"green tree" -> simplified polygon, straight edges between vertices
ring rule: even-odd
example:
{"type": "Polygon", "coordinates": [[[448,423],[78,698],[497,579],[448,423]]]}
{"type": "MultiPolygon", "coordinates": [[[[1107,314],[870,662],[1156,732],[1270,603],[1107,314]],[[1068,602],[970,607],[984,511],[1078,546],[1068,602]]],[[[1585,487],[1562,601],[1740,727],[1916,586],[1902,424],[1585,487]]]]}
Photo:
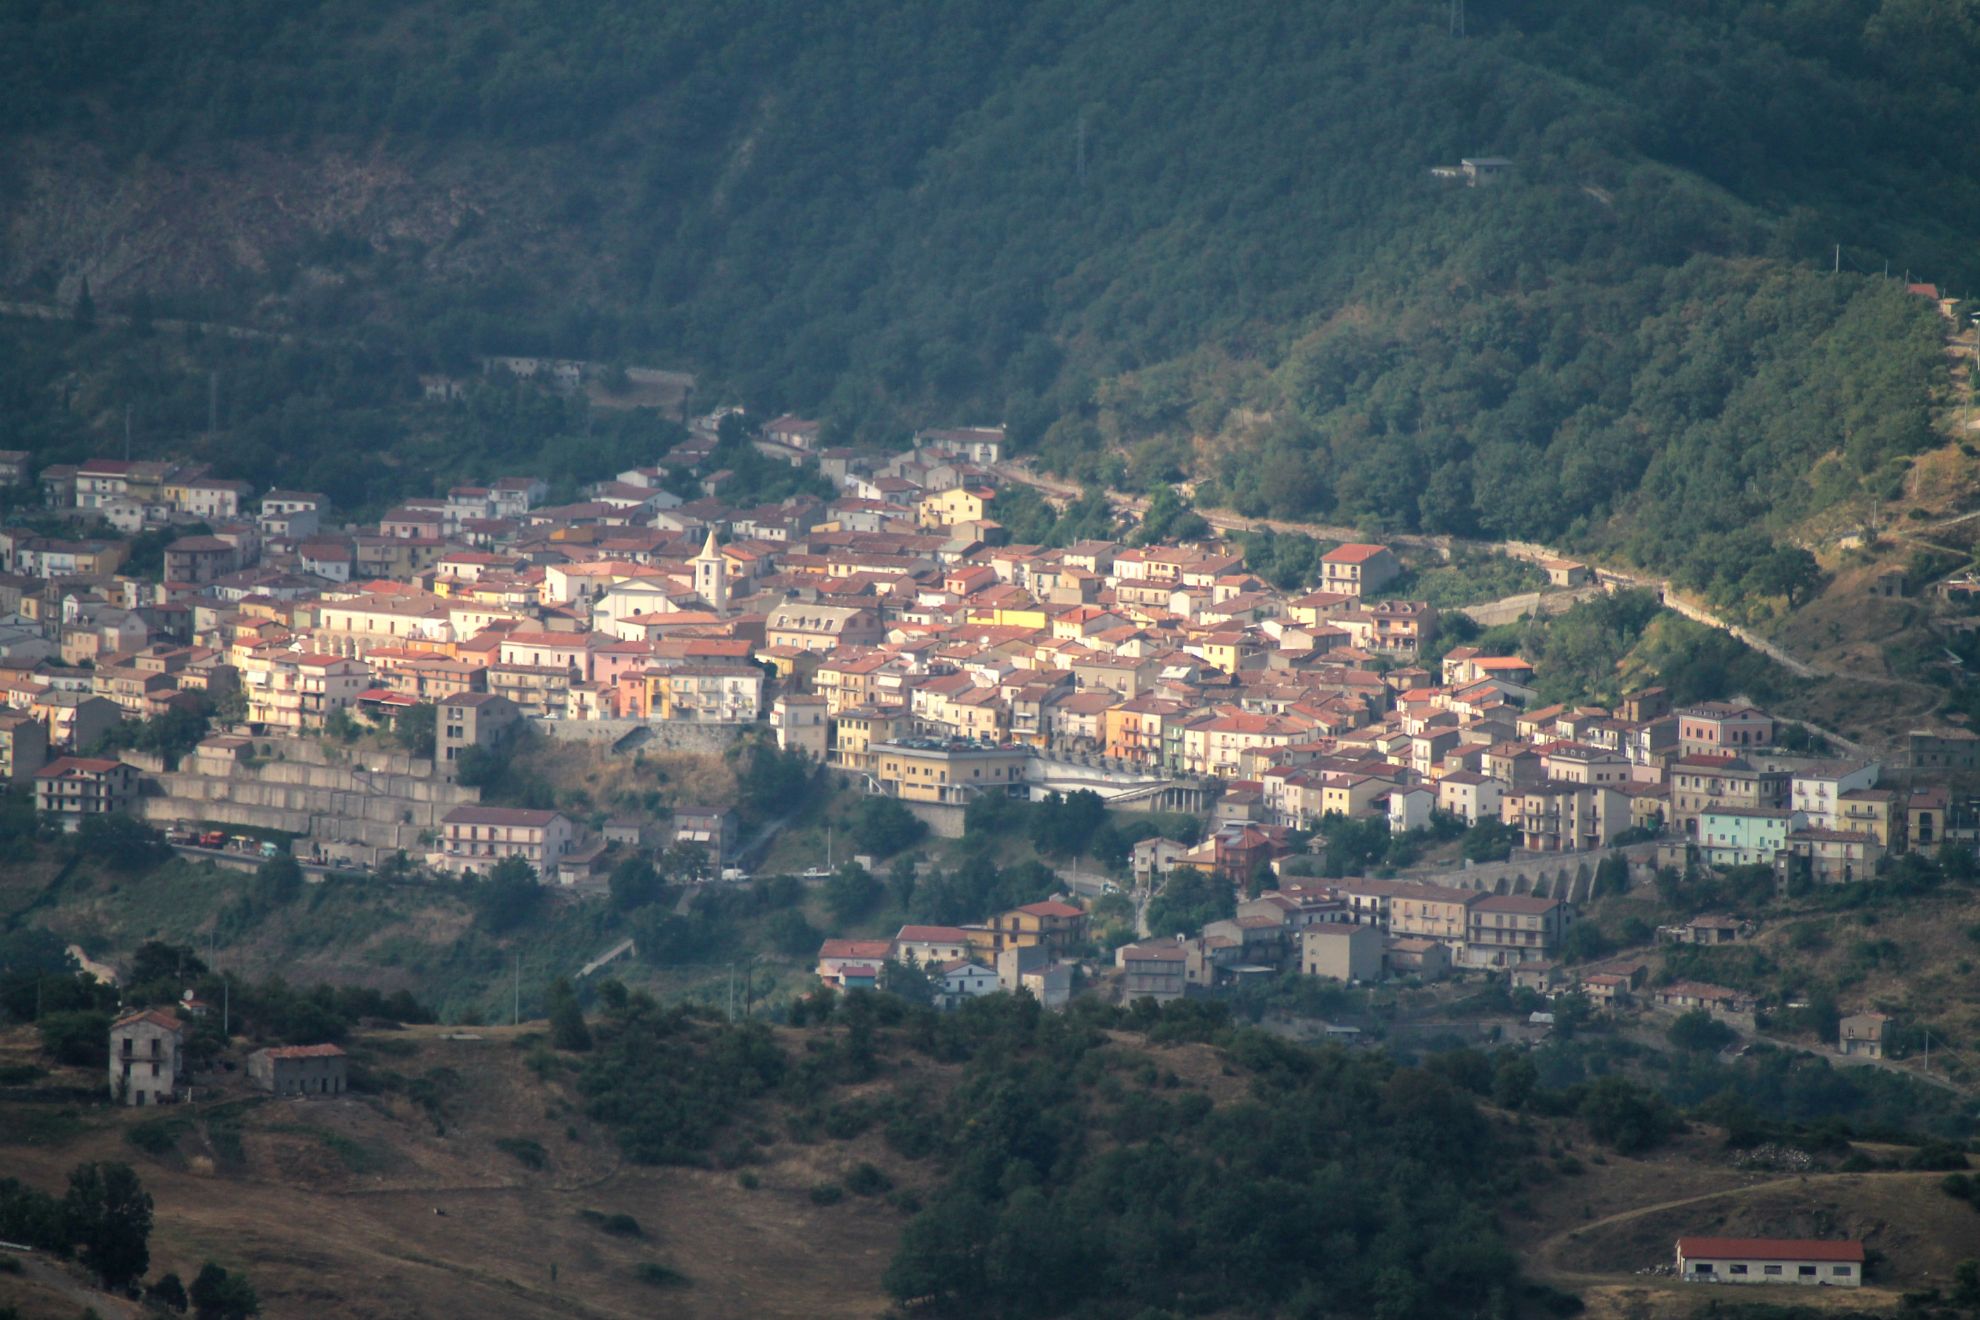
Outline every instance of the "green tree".
{"type": "Polygon", "coordinates": [[[142,985],[157,981],[169,981],[175,984],[198,978],[207,974],[207,966],[191,946],[170,944],[159,940],[147,940],[140,944],[132,956],[128,978],[132,985],[142,985]]]}
{"type": "Polygon", "coordinates": [[[1950,1300],[1956,1305],[1971,1309],[1980,1309],[1980,1260],[1966,1258],[1958,1261],[1954,1271],[1954,1285],[1950,1300]]]}
{"type": "Polygon", "coordinates": [[[909,857],[896,858],[889,870],[886,882],[892,901],[905,912],[912,904],[919,877],[915,861],[909,857]]]}
{"type": "Polygon", "coordinates": [[[260,1313],[259,1298],[245,1274],[228,1271],[214,1262],[208,1260],[202,1266],[188,1292],[195,1320],[245,1320],[260,1313]]]}
{"type": "Polygon", "coordinates": [[[918,843],[927,834],[927,826],[897,799],[881,796],[866,796],[853,811],[852,836],[855,845],[860,851],[879,857],[890,856],[918,843]]]}
{"type": "Polygon", "coordinates": [[[593,1042],[578,998],[568,979],[558,978],[551,987],[549,1019],[552,1043],[555,1048],[566,1051],[581,1052],[590,1050],[593,1042]]]}
{"type": "Polygon", "coordinates": [[[1613,952],[1615,947],[1614,941],[1593,921],[1583,920],[1573,925],[1561,941],[1561,955],[1563,960],[1571,963],[1589,961],[1603,957],[1613,952]]]}
{"type": "Polygon", "coordinates": [[[1230,883],[1192,867],[1178,867],[1170,871],[1161,889],[1150,901],[1147,911],[1148,927],[1158,937],[1197,932],[1210,922],[1230,917],[1235,914],[1236,898],[1234,888],[1230,883]]]}
{"type": "Polygon", "coordinates": [[[118,871],[133,872],[157,865],[173,856],[161,832],[122,812],[84,816],[76,833],[77,845],[85,855],[97,858],[118,871]]]}
{"type": "Polygon", "coordinates": [[[502,753],[478,746],[463,747],[455,762],[457,783],[465,787],[486,790],[495,789],[506,773],[507,763],[502,753]]]}
{"type": "Polygon", "coordinates": [[[1538,1087],[1538,1071],[1531,1059],[1523,1055],[1506,1055],[1494,1069],[1491,1091],[1493,1102],[1503,1108],[1516,1110],[1523,1109],[1538,1087]]]}
{"type": "Polygon", "coordinates": [[[144,1290],[145,1299],[152,1304],[179,1313],[185,1313],[189,1304],[188,1294],[177,1273],[168,1272],[152,1283],[147,1285],[144,1290]]]}
{"type": "Polygon", "coordinates": [[[1462,857],[1474,862],[1493,862],[1507,860],[1518,841],[1517,832],[1499,820],[1491,817],[1482,817],[1467,830],[1460,846],[1462,857]]]}
{"type": "Polygon", "coordinates": [[[144,1274],[149,1266],[148,1240],[153,1220],[153,1203],[134,1171],[122,1163],[86,1163],[72,1170],[64,1210],[67,1238],[77,1246],[82,1263],[95,1274],[106,1290],[121,1291],[144,1274]]]}
{"type": "Polygon", "coordinates": [[[660,877],[651,863],[642,856],[635,854],[621,859],[615,866],[609,876],[609,889],[613,906],[621,911],[629,911],[655,901],[661,896],[662,888],[660,877]]]}
{"type": "Polygon", "coordinates": [[[796,958],[815,954],[819,947],[821,936],[805,917],[801,910],[789,908],[771,914],[764,922],[763,931],[766,944],[775,951],[785,956],[796,958]]]}
{"type": "Polygon", "coordinates": [[[523,924],[533,917],[543,902],[544,892],[534,867],[520,857],[512,856],[499,860],[484,880],[472,883],[472,899],[478,924],[490,934],[502,934],[523,924]]]}
{"type": "Polygon", "coordinates": [[[856,863],[848,862],[841,865],[824,884],[824,902],[836,921],[843,925],[853,923],[870,912],[881,896],[882,888],[870,873],[856,863]]]}
{"type": "Polygon", "coordinates": [[[933,1003],[936,992],[936,984],[928,971],[889,959],[882,964],[879,980],[880,988],[912,1003],[926,1006],[933,1003]]]}
{"type": "Polygon", "coordinates": [[[41,1049],[58,1062],[71,1066],[92,1067],[108,1064],[108,1035],[111,1023],[110,1014],[91,1011],[44,1013],[38,1023],[41,1049]]]}
{"type": "Polygon", "coordinates": [[[284,852],[262,862],[256,871],[252,892],[257,903],[269,907],[287,905],[301,896],[305,887],[305,878],[301,867],[292,854],[284,852]]]}
{"type": "Polygon", "coordinates": [[[1661,1097],[1619,1077],[1607,1076],[1594,1081],[1583,1096],[1576,1112],[1596,1138],[1624,1154],[1635,1154],[1661,1145],[1678,1125],[1676,1117],[1661,1097]]]}
{"type": "Polygon", "coordinates": [[[431,703],[422,701],[400,711],[393,720],[393,732],[395,741],[413,756],[431,760],[434,756],[436,748],[436,707],[431,703]]]}
{"type": "Polygon", "coordinates": [[[1693,1053],[1715,1053],[1725,1048],[1737,1039],[1737,1033],[1729,1026],[1715,1017],[1705,1008],[1689,1010],[1674,1020],[1666,1031],[1667,1039],[1676,1047],[1693,1053]]]}

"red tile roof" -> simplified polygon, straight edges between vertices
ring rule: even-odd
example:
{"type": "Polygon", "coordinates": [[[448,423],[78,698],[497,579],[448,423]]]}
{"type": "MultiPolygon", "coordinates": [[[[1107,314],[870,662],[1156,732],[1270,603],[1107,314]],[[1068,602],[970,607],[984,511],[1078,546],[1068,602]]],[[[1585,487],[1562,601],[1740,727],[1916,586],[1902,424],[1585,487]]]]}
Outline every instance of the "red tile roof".
{"type": "Polygon", "coordinates": [[[1686,1259],[1737,1259],[1803,1261],[1864,1262],[1865,1250],[1861,1242],[1813,1240],[1687,1237],[1678,1239],[1676,1248],[1686,1259]]]}
{"type": "Polygon", "coordinates": [[[886,940],[827,939],[822,943],[819,956],[821,960],[835,958],[872,959],[883,962],[891,956],[893,942],[886,940]]]}
{"type": "Polygon", "coordinates": [[[270,1047],[258,1052],[272,1059],[293,1059],[343,1057],[345,1053],[341,1048],[333,1044],[270,1047]]]}

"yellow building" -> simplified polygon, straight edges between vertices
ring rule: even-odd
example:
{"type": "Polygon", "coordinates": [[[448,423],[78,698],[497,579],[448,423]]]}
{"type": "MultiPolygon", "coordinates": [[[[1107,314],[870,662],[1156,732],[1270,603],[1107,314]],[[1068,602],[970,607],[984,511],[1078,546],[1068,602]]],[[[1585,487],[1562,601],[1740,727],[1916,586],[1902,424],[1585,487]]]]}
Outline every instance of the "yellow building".
{"type": "Polygon", "coordinates": [[[1063,902],[1047,901],[1027,905],[998,914],[989,923],[993,950],[1045,946],[1055,955],[1064,955],[1084,937],[1087,915],[1083,909],[1063,902]]]}
{"type": "Polygon", "coordinates": [[[926,496],[918,503],[917,522],[921,528],[946,528],[960,523],[984,521],[995,493],[987,488],[958,486],[926,496]]]}
{"type": "Polygon", "coordinates": [[[886,793],[904,800],[932,803],[965,804],[982,793],[1022,794],[1025,790],[1025,771],[1029,750],[962,742],[914,740],[881,743],[872,747],[873,775],[886,793]]]}
{"type": "Polygon", "coordinates": [[[832,731],[831,763],[844,769],[868,772],[875,770],[874,749],[879,745],[894,742],[911,727],[911,716],[905,710],[864,706],[841,710],[831,715],[832,731]]]}

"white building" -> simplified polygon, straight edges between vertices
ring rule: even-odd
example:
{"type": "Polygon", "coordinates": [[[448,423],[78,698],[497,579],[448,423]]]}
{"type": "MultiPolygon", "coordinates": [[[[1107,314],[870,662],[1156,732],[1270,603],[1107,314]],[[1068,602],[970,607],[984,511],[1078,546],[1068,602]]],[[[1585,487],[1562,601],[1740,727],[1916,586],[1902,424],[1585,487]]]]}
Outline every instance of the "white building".
{"type": "Polygon", "coordinates": [[[1865,1255],[1861,1242],[1843,1241],[1687,1237],[1676,1242],[1677,1275],[1685,1281],[1739,1284],[1792,1284],[1854,1288],[1861,1286],[1865,1255]]]}
{"type": "Polygon", "coordinates": [[[1880,766],[1877,762],[1830,762],[1796,771],[1792,779],[1791,806],[1794,811],[1805,813],[1809,826],[1831,830],[1848,828],[1838,817],[1838,806],[1842,795],[1853,791],[1875,788],[1879,778],[1880,766]]]}
{"type": "Polygon", "coordinates": [[[140,1009],[121,1016],[111,1025],[109,1079],[112,1097],[122,1104],[133,1106],[157,1105],[173,1099],[182,1070],[185,1029],[182,1020],[168,1010],[140,1009]]]}

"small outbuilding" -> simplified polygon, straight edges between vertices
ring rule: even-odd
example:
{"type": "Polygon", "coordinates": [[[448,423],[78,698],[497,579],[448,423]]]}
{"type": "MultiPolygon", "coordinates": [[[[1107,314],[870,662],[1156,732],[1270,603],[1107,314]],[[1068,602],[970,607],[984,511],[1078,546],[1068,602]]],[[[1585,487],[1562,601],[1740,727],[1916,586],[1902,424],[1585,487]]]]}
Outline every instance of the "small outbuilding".
{"type": "Polygon", "coordinates": [[[269,1047],[254,1052],[247,1061],[250,1079],[262,1090],[278,1096],[297,1095],[338,1095],[347,1090],[347,1056],[340,1047],[330,1044],[269,1047]]]}

